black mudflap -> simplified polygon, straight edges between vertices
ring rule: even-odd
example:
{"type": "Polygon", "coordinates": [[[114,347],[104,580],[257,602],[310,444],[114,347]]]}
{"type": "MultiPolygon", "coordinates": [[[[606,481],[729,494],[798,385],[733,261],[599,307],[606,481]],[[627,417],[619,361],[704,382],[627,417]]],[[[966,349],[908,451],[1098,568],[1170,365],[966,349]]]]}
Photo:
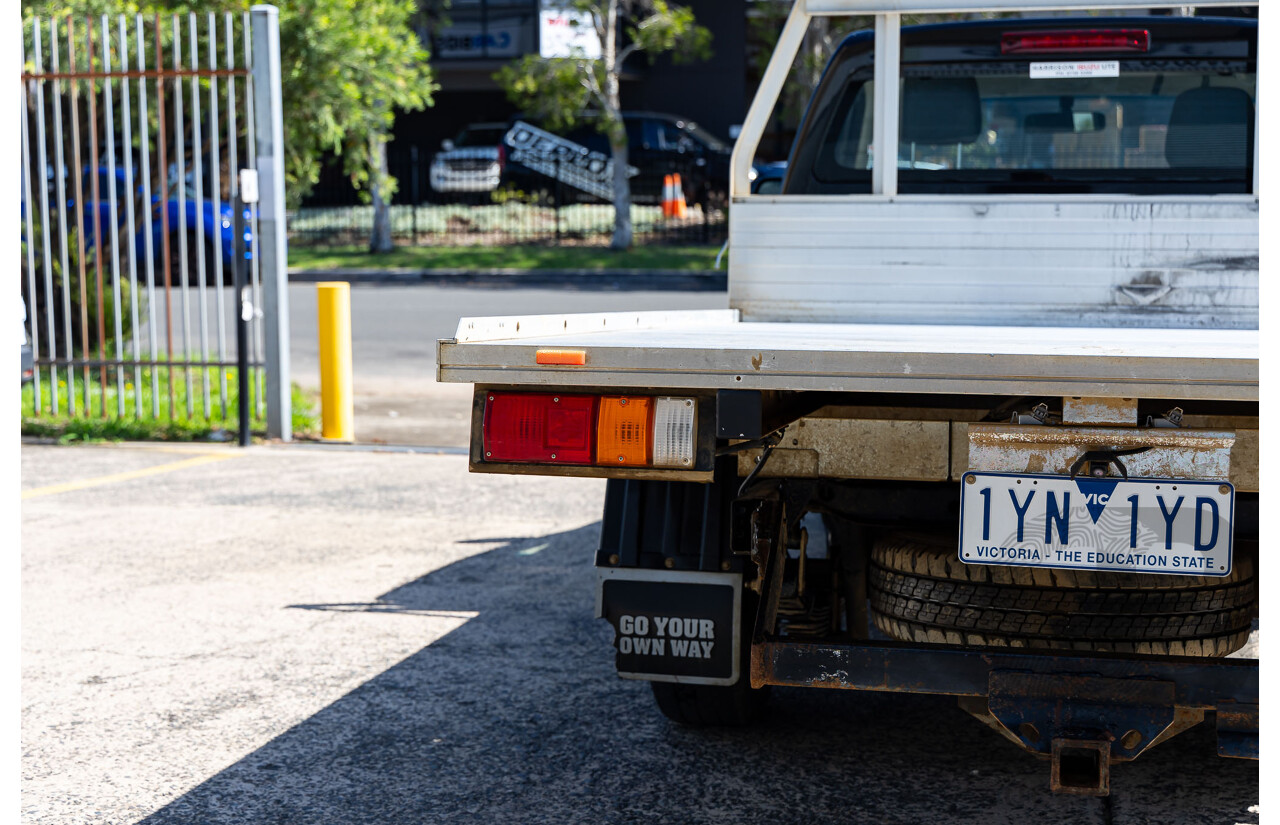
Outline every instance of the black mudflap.
{"type": "Polygon", "coordinates": [[[599,568],[597,615],[608,620],[615,629],[616,666],[620,677],[692,684],[731,685],[737,681],[740,670],[740,641],[741,573],[599,568]]]}

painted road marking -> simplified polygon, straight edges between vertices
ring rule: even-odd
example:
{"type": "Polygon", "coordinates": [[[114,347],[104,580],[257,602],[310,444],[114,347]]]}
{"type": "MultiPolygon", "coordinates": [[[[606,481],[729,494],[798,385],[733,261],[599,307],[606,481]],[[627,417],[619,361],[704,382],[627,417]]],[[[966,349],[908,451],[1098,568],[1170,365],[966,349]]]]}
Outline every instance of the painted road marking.
{"type": "Polygon", "coordinates": [[[92,487],[166,473],[236,457],[238,453],[201,454],[195,457],[141,469],[41,487],[23,491],[21,496],[23,500],[75,491],[92,487]]]}

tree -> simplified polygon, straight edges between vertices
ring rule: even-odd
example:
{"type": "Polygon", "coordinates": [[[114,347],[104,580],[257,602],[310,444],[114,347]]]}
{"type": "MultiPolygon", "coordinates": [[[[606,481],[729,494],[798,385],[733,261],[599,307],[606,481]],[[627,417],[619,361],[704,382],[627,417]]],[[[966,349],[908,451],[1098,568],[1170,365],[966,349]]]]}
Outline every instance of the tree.
{"type": "Polygon", "coordinates": [[[288,182],[294,190],[294,203],[318,180],[323,154],[327,149],[343,156],[344,170],[358,189],[369,192],[375,208],[374,230],[370,245],[372,251],[390,251],[391,244],[388,206],[397,184],[387,171],[386,146],[396,109],[411,111],[431,104],[431,94],[436,90],[427,61],[428,55],[409,24],[416,10],[414,0],[309,0],[281,8],[282,85],[288,182]]]}
{"type": "Polygon", "coordinates": [[[600,59],[591,59],[584,56],[547,58],[529,54],[502,69],[495,77],[513,103],[542,120],[553,130],[571,129],[592,107],[596,108],[595,126],[609,138],[613,167],[613,199],[615,219],[611,248],[628,249],[632,241],[630,181],[627,174],[628,144],[621,113],[619,79],[624,64],[634,53],[645,52],[652,60],[659,54],[671,51],[677,63],[706,58],[710,53],[711,32],[697,24],[689,8],[672,5],[663,0],[567,0],[563,8],[588,16],[600,44],[600,59]]]}
{"type": "MultiPolygon", "coordinates": [[[[395,179],[386,173],[385,146],[396,110],[417,110],[431,104],[431,95],[436,89],[427,61],[428,54],[410,25],[417,8],[413,0],[309,0],[279,5],[286,191],[291,206],[296,206],[318,180],[326,151],[343,157],[344,170],[358,189],[369,192],[385,221],[387,204],[395,191],[395,179]]],[[[236,0],[159,0],[145,5],[109,0],[23,0],[24,30],[29,36],[31,17],[72,16],[82,23],[90,15],[124,13],[244,12],[245,4],[236,0]]],[[[169,34],[165,26],[160,33],[167,51],[169,34]]]]}

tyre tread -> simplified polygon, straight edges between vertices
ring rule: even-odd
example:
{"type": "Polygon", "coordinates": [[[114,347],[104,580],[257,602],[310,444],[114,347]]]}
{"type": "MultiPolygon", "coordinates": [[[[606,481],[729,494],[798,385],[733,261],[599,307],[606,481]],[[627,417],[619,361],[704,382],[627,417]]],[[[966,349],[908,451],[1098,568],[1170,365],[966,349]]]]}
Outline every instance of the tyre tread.
{"type": "Polygon", "coordinates": [[[873,620],[878,629],[895,639],[936,644],[1218,657],[1227,655],[1246,643],[1257,609],[1257,590],[1254,573],[1256,546],[1243,542],[1231,571],[1225,577],[1185,576],[966,564],[958,560],[953,541],[941,536],[894,533],[883,537],[872,548],[867,591],[873,620]]]}

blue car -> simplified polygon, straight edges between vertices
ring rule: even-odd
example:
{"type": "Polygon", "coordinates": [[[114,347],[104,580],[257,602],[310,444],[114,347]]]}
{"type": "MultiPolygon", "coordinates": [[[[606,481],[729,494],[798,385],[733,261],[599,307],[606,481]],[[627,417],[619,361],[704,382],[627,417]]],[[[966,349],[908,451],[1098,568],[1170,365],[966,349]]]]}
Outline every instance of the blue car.
{"type": "MultiPolygon", "coordinates": [[[[185,211],[186,230],[187,284],[198,285],[198,263],[200,256],[204,256],[206,284],[215,284],[215,256],[221,258],[224,285],[232,283],[235,242],[233,205],[222,201],[215,217],[213,201],[206,199],[197,200],[189,184],[179,199],[179,186],[174,181],[162,210],[160,197],[152,196],[151,243],[155,262],[157,283],[163,283],[163,257],[166,212],[168,226],[172,283],[180,283],[181,268],[179,235],[182,231],[181,217],[185,211]]],[[[97,215],[99,237],[102,243],[109,243],[112,220],[110,192],[111,172],[106,166],[98,169],[98,201],[93,200],[92,181],[86,168],[82,183],[86,207],[84,249],[91,249],[95,242],[91,215],[97,215]]],[[[117,208],[114,221],[119,231],[124,229],[127,215],[125,200],[127,193],[124,170],[116,166],[114,178],[117,208]]],[[[140,262],[145,254],[147,241],[145,217],[136,213],[134,247],[140,262]]],[[[246,259],[251,253],[250,210],[246,207],[243,212],[246,259]]],[[[74,199],[68,199],[68,209],[76,207],[74,199]]],[[[67,180],[73,190],[75,181],[67,180]]]]}
{"type": "Polygon", "coordinates": [[[751,194],[780,194],[787,167],[787,161],[776,161],[778,162],[758,163],[753,165],[751,172],[751,194]]]}

